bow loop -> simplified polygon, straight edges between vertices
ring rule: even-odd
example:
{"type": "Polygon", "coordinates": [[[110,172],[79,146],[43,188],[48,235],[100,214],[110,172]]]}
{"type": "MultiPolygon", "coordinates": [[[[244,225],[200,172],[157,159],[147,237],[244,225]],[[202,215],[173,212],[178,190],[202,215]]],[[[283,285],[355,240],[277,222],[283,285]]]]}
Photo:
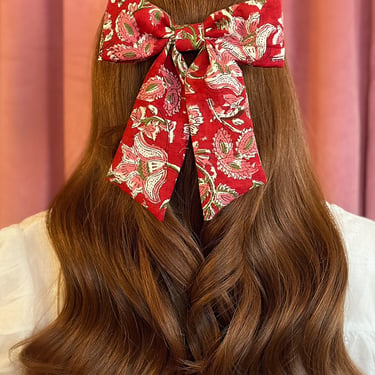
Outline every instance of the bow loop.
{"type": "Polygon", "coordinates": [[[204,31],[202,22],[197,24],[185,25],[180,26],[179,24],[174,27],[174,39],[176,47],[179,52],[186,52],[190,51],[199,50],[203,47],[205,42],[204,39],[204,31]]]}
{"type": "Polygon", "coordinates": [[[170,16],[163,10],[150,3],[147,1],[137,0],[138,4],[137,9],[133,14],[135,20],[139,28],[143,33],[151,35],[157,39],[165,39],[173,37],[173,33],[172,29],[174,24],[170,16]]]}
{"type": "Polygon", "coordinates": [[[283,30],[280,0],[252,0],[215,12],[202,23],[187,25],[176,25],[167,13],[146,0],[110,0],[103,24],[102,43],[99,59],[117,62],[139,61],[157,55],[155,61],[147,75],[138,95],[121,143],[108,174],[108,180],[117,185],[155,215],[159,220],[163,219],[179,173],[183,164],[189,139],[192,141],[204,220],[210,220],[223,208],[241,195],[267,182],[258,152],[243,74],[237,62],[263,66],[282,66],[284,58],[283,30]],[[189,68],[180,52],[199,50],[199,54],[189,68]]]}
{"type": "Polygon", "coordinates": [[[215,47],[220,54],[225,51],[230,53],[236,61],[247,64],[251,64],[255,66],[272,67],[283,67],[285,58],[284,39],[281,2],[272,0],[264,1],[251,0],[214,13],[205,21],[206,38],[215,41],[215,47]]]}

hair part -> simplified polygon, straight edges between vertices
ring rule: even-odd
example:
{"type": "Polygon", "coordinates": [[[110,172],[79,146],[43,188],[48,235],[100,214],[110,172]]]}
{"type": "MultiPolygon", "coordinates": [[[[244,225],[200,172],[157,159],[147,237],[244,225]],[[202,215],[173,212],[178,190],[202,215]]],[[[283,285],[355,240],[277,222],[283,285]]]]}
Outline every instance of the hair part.
{"type": "MultiPolygon", "coordinates": [[[[226,207],[209,222],[203,222],[193,153],[190,143],[164,222],[157,221],[151,214],[118,188],[107,182],[105,178],[131,112],[136,96],[152,61],[135,64],[116,64],[95,61],[93,75],[93,121],[90,141],[82,161],[73,175],[52,203],[48,218],[48,230],[61,265],[63,288],[62,308],[56,320],[42,332],[30,339],[24,347],[20,357],[28,374],[164,374],[337,375],[360,375],[345,350],[343,339],[343,310],[347,278],[347,267],[344,246],[314,175],[307,150],[293,85],[287,68],[255,68],[242,65],[259,150],[268,181],[266,185],[249,191],[226,207]]],[[[179,23],[197,23],[214,11],[232,5],[233,1],[153,0],[154,4],[163,8],[179,23]]]]}

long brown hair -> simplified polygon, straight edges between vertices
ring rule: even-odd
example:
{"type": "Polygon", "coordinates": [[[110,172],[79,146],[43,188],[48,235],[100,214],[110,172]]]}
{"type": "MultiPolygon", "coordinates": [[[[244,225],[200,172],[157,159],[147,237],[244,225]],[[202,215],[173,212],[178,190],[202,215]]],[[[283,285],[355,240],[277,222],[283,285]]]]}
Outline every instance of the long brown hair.
{"type": "MultiPolygon", "coordinates": [[[[314,176],[307,152],[294,91],[288,69],[243,67],[258,144],[268,183],[247,193],[226,207],[211,222],[203,222],[191,144],[164,221],[160,223],[140,205],[104,179],[118,145],[137,93],[150,66],[150,62],[134,64],[116,64],[95,62],[93,76],[93,112],[91,138],[83,159],[73,175],[52,203],[48,218],[48,230],[61,265],[63,294],[61,311],[54,322],[25,345],[20,356],[28,374],[161,374],[342,375],[360,375],[348,356],[343,343],[343,309],[347,278],[347,266],[343,244],[314,176]]],[[[152,0],[170,14],[178,24],[200,22],[212,12],[233,4],[233,0],[152,0]]]]}

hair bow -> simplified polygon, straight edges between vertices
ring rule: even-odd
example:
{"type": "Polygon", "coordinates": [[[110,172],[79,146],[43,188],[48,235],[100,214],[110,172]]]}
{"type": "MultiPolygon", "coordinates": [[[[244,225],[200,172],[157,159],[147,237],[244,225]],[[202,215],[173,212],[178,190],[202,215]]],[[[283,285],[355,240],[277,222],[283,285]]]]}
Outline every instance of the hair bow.
{"type": "Polygon", "coordinates": [[[198,182],[204,219],[209,220],[225,206],[254,187],[264,184],[266,179],[258,153],[243,75],[238,62],[265,67],[281,67],[284,63],[284,40],[281,4],[280,0],[250,0],[213,13],[202,23],[177,26],[166,12],[145,0],[110,0],[104,18],[101,49],[99,59],[114,62],[136,62],[157,56],[139,92],[123,137],[107,177],[162,221],[184,159],[188,142],[191,136],[198,176],[198,182]],[[199,50],[193,63],[188,67],[181,52],[199,50]]]}

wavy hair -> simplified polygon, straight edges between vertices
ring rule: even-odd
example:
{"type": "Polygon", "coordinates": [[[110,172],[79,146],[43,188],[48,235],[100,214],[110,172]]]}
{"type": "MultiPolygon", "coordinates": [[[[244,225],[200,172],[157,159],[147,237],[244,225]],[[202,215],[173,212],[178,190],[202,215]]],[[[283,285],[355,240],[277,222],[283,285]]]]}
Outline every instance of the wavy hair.
{"type": "MultiPolygon", "coordinates": [[[[243,68],[257,140],[268,183],[245,194],[226,207],[211,222],[203,222],[193,154],[190,146],[164,221],[160,223],[147,211],[119,189],[106,181],[105,177],[128,120],[136,96],[151,63],[123,64],[95,62],[93,72],[93,111],[91,137],[81,163],[51,205],[47,222],[50,237],[61,265],[62,283],[62,306],[57,319],[23,346],[20,358],[28,374],[79,374],[168,375],[172,374],[331,375],[360,375],[346,352],[343,340],[343,310],[347,279],[347,265],[343,243],[314,175],[305,142],[293,85],[287,68],[243,68]]],[[[200,22],[214,11],[241,1],[225,0],[153,0],[154,4],[164,8],[179,24],[200,22]]]]}

